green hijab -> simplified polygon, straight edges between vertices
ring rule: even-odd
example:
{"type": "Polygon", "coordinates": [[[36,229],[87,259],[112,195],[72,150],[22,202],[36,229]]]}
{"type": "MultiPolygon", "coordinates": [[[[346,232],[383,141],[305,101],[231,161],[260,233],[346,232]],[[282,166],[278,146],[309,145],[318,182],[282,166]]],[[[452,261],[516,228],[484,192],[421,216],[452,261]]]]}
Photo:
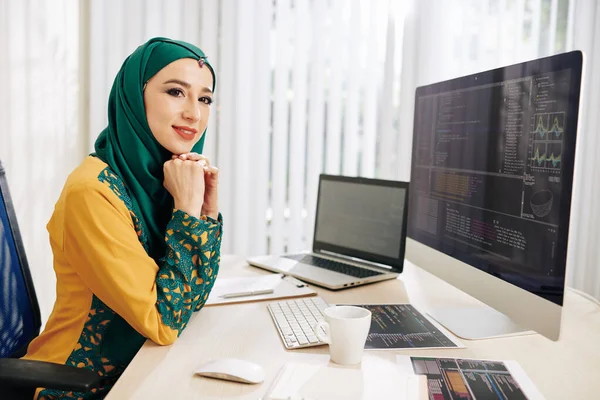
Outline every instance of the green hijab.
{"type": "MultiPolygon", "coordinates": [[[[107,164],[123,181],[131,198],[134,213],[140,220],[148,239],[148,254],[156,260],[163,256],[165,251],[164,239],[166,226],[172,216],[173,198],[163,186],[163,164],[171,158],[171,153],[160,145],[150,130],[147,120],[143,97],[143,88],[145,83],[160,70],[172,62],[184,58],[200,59],[210,70],[213,77],[213,93],[216,82],[214,70],[206,60],[205,54],[197,47],[185,42],[158,37],[150,40],[136,49],[124,62],[115,79],[110,94],[108,106],[108,125],[100,134],[95,143],[95,155],[107,164]]],[[[193,152],[202,153],[206,133],[206,129],[200,140],[193,148],[193,152]]]]}

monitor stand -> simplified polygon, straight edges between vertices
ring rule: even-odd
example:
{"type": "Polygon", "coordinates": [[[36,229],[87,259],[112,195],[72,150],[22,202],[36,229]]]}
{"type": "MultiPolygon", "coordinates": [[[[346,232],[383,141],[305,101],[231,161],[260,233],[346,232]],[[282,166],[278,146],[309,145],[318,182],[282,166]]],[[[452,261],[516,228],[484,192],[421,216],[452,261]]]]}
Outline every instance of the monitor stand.
{"type": "Polygon", "coordinates": [[[429,314],[437,321],[447,329],[460,338],[472,340],[527,335],[537,333],[518,325],[505,315],[489,307],[459,307],[455,308],[433,308],[429,314]]]}

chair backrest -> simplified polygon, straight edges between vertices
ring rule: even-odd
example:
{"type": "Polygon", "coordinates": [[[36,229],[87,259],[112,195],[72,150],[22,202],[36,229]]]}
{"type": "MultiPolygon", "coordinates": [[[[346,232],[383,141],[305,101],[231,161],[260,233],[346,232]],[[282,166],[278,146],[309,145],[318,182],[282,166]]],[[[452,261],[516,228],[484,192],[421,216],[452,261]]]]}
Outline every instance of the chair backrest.
{"type": "Polygon", "coordinates": [[[4,169],[0,161],[0,357],[19,357],[25,354],[29,342],[39,334],[41,324],[40,311],[24,249],[23,242],[18,228],[15,211],[9,192],[4,169]]]}

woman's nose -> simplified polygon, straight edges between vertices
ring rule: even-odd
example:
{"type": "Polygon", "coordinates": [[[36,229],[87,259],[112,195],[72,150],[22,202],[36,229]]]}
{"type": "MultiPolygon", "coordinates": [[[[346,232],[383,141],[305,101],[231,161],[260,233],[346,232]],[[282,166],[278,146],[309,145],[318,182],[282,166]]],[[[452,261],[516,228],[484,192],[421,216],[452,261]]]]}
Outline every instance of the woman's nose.
{"type": "Polygon", "coordinates": [[[201,118],[201,112],[200,108],[198,104],[194,104],[190,105],[188,104],[185,109],[184,108],[183,115],[184,119],[189,120],[195,122],[199,121],[201,118]]]}

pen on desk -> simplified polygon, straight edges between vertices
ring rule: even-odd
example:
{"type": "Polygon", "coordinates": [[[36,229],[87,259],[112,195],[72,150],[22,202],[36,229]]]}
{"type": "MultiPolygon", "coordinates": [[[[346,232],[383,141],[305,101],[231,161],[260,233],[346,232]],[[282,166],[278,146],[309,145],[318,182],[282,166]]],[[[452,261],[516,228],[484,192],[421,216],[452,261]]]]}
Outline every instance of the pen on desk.
{"type": "Polygon", "coordinates": [[[272,289],[265,289],[263,290],[259,290],[247,292],[231,293],[222,295],[221,297],[226,299],[229,298],[243,297],[250,296],[266,294],[270,294],[274,292],[274,290],[272,289]]]}
{"type": "Polygon", "coordinates": [[[306,283],[302,282],[295,278],[290,275],[282,275],[282,277],[280,278],[288,280],[290,283],[295,284],[295,285],[297,288],[308,287],[308,285],[306,283]]]}

